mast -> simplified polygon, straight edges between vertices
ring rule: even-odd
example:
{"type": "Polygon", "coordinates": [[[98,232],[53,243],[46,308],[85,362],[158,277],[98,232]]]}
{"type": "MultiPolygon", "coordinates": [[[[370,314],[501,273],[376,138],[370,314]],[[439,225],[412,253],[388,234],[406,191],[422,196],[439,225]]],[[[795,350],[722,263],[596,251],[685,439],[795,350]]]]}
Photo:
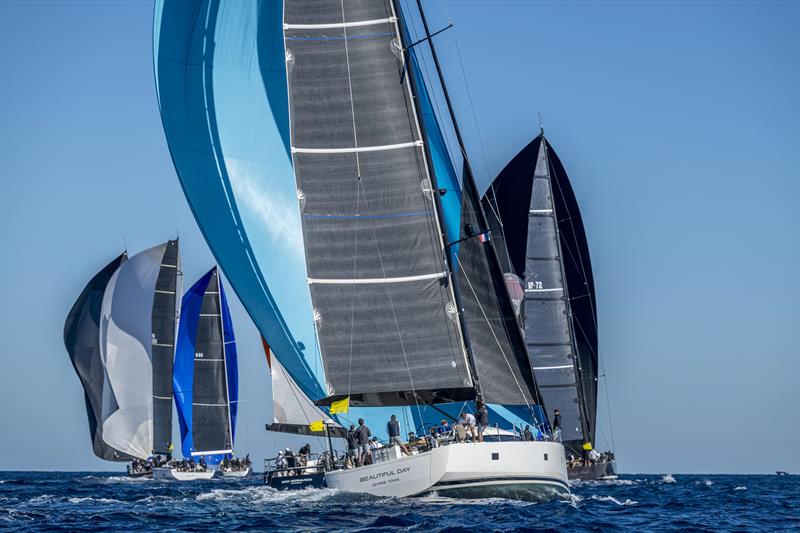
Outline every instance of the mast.
{"type": "MultiPolygon", "coordinates": [[[[464,308],[459,284],[452,264],[447,260],[447,254],[444,254],[444,259],[450,274],[461,334],[464,342],[469,367],[477,397],[482,397],[479,378],[476,368],[472,347],[465,319],[463,315],[464,308]]],[[[420,120],[420,131],[423,138],[423,144],[425,157],[430,173],[431,187],[439,222],[439,229],[446,248],[450,246],[444,226],[445,218],[439,192],[438,180],[435,173],[426,131],[424,123],[420,120]]],[[[411,60],[412,54],[411,50],[405,46],[404,38],[407,28],[405,24],[401,24],[400,36],[405,56],[405,69],[412,89],[414,105],[418,115],[422,117],[422,111],[419,106],[419,92],[418,83],[424,83],[424,80],[417,80],[411,60]]],[[[393,7],[396,15],[402,20],[402,11],[397,0],[392,0],[393,7]]],[[[425,24],[426,39],[430,40],[429,30],[425,24]]]]}
{"type": "MultiPolygon", "coordinates": [[[[462,155],[464,167],[464,174],[463,179],[468,181],[471,186],[463,187],[473,202],[480,226],[474,235],[467,238],[475,238],[479,235],[489,230],[487,221],[474,180],[474,175],[468,158],[465,144],[458,123],[453,106],[438,57],[421,0],[417,0],[417,5],[429,45],[448,110],[462,155]]],[[[501,271],[499,261],[494,244],[491,240],[483,244],[491,247],[491,260],[497,269],[501,271]]],[[[534,399],[537,404],[542,404],[540,393],[535,383],[535,375],[531,367],[531,375],[534,386],[534,399]]],[[[515,325],[519,330],[519,323],[515,325]]]]}

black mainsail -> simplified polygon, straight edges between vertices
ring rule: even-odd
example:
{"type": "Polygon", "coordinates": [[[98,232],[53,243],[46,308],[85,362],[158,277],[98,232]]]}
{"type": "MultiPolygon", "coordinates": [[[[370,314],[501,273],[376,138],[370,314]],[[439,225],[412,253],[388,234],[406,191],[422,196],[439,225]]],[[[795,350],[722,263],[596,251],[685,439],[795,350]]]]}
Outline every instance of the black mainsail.
{"type": "Polygon", "coordinates": [[[520,319],[524,325],[529,354],[545,405],[549,411],[558,408],[562,414],[562,441],[574,452],[580,452],[583,442],[594,442],[596,418],[598,359],[597,325],[594,284],[588,246],[578,205],[567,175],[561,162],[542,133],[515,156],[497,177],[483,199],[484,206],[493,223],[503,227],[502,238],[498,238],[505,270],[518,276],[524,283],[524,299],[520,319]]]}
{"type": "Polygon", "coordinates": [[[177,321],[179,310],[177,292],[179,287],[178,282],[180,266],[178,250],[178,240],[167,242],[156,282],[152,310],[152,339],[151,356],[153,372],[153,454],[167,454],[171,452],[172,438],[172,409],[173,393],[172,382],[177,321]]]}

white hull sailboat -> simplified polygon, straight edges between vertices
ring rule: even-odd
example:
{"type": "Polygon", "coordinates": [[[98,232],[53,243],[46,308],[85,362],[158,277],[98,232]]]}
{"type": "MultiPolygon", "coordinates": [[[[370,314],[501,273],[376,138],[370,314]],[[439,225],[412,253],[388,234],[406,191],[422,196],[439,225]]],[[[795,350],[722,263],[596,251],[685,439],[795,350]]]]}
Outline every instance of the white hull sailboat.
{"type": "Polygon", "coordinates": [[[460,443],[439,447],[422,453],[352,469],[330,471],[325,476],[329,487],[347,491],[397,497],[416,496],[433,493],[442,496],[465,498],[480,498],[499,497],[530,501],[544,501],[567,496],[569,491],[563,445],[555,442],[537,442],[511,441],[505,442],[460,443]]]}
{"type": "Polygon", "coordinates": [[[170,467],[158,467],[153,469],[153,479],[165,481],[186,481],[209,480],[213,478],[215,474],[215,471],[210,469],[195,471],[185,471],[170,467]]]}
{"type": "Polygon", "coordinates": [[[241,470],[220,470],[221,474],[223,478],[244,478],[250,475],[251,471],[250,466],[245,469],[241,470]]]}
{"type": "MultiPolygon", "coordinates": [[[[523,332],[519,327],[474,177],[423,10],[409,14],[423,23],[425,36],[411,35],[399,0],[333,3],[310,0],[285,0],[256,11],[249,2],[212,3],[203,18],[180,2],[160,2],[155,33],[160,110],[179,175],[196,217],[259,328],[304,394],[319,407],[330,407],[330,415],[371,416],[370,408],[422,409],[427,406],[492,405],[515,410],[524,423],[545,429],[547,422],[523,332]],[[288,195],[266,194],[266,204],[296,226],[289,232],[271,227],[247,233],[268,239],[263,248],[287,263],[285,236],[290,235],[292,249],[302,249],[305,261],[279,275],[259,276],[266,263],[252,253],[247,242],[234,256],[229,242],[241,242],[247,222],[238,222],[235,191],[209,189],[209,183],[235,184],[242,174],[204,156],[218,151],[212,130],[207,141],[185,124],[234,124],[239,118],[223,111],[230,106],[209,106],[206,88],[189,70],[202,63],[216,70],[237,92],[226,95],[238,99],[251,86],[264,111],[248,110],[247,124],[263,128],[241,152],[260,188],[282,187],[295,176],[288,195]],[[424,77],[415,46],[424,42],[435,62],[436,78],[424,77]],[[288,299],[273,296],[263,280],[268,278],[296,288],[288,299]],[[240,68],[241,64],[275,64],[267,81],[240,68]],[[437,116],[426,87],[445,96],[447,116],[437,116]],[[200,39],[211,33],[221,38],[209,57],[200,39]],[[458,150],[451,154],[440,124],[457,135],[458,150]],[[273,168],[285,169],[285,174],[273,179],[273,168]],[[235,226],[224,228],[228,211],[235,226]]],[[[325,472],[329,487],[378,495],[409,496],[433,492],[486,495],[506,493],[515,498],[544,499],[569,492],[563,448],[558,442],[511,442],[453,444],[407,457],[385,457],[371,466],[325,472]]],[[[220,396],[201,402],[222,404],[220,396]]],[[[323,420],[309,419],[309,429],[323,420]]]]}

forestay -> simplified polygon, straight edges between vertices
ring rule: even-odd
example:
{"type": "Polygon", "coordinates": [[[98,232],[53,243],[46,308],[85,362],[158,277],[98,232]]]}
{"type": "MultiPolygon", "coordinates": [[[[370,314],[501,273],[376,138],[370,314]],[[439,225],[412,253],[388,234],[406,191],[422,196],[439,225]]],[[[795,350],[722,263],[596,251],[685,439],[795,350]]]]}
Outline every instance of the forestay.
{"type": "Polygon", "coordinates": [[[390,1],[349,1],[285,0],[284,27],[290,107],[291,142],[302,222],[308,278],[329,396],[350,395],[354,404],[413,404],[417,399],[445,401],[475,396],[462,340],[438,221],[420,131],[404,67],[396,14],[390,1]]]}

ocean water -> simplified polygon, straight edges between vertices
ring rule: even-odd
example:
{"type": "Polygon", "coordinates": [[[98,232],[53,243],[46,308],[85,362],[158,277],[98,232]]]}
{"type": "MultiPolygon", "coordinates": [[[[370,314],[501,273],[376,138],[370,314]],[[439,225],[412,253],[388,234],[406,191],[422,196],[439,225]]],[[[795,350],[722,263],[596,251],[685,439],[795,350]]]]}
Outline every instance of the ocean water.
{"type": "Polygon", "coordinates": [[[403,499],[381,498],[343,493],[332,489],[278,492],[262,485],[260,476],[242,481],[214,480],[196,483],[179,483],[127,478],[119,474],[97,473],[46,473],[0,472],[0,531],[211,531],[418,531],[429,532],[559,530],[713,531],[800,530],[800,476],[625,475],[612,482],[576,482],[570,500],[533,504],[499,499],[457,500],[433,496],[403,499]]]}

